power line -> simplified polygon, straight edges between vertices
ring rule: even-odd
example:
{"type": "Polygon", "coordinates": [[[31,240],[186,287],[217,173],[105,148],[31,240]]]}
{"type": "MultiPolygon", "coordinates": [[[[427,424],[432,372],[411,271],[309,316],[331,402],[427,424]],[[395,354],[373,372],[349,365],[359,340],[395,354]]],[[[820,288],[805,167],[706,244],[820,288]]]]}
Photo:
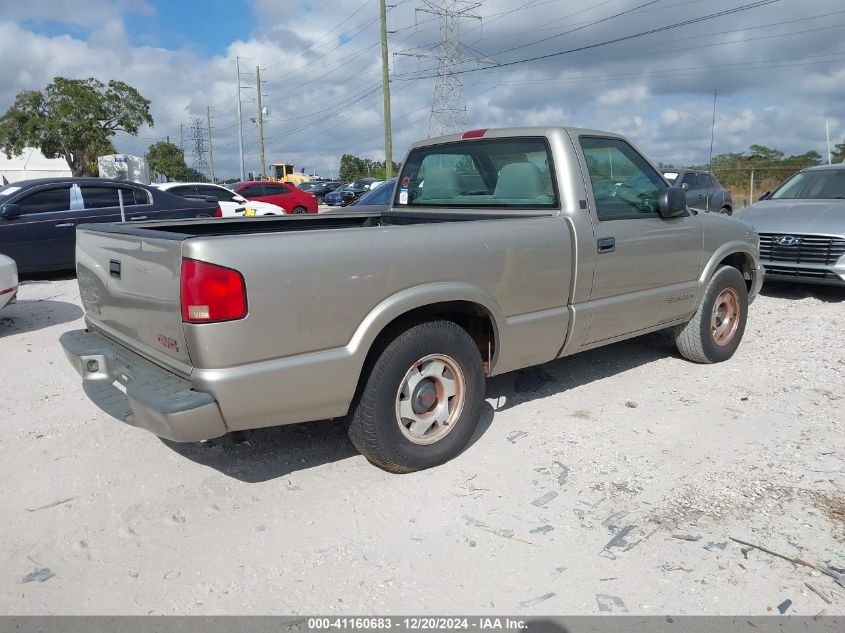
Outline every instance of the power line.
{"type": "MultiPolygon", "coordinates": [[[[513,61],[500,63],[497,67],[508,67],[538,61],[542,61],[577,52],[594,49],[612,44],[630,40],[700,22],[725,16],[775,3],[782,0],[758,0],[758,1],[699,17],[652,29],[591,44],[556,52],[513,61]]],[[[455,71],[458,73],[463,74],[487,70],[487,66],[455,71]]],[[[422,75],[417,75],[412,79],[420,79],[436,77],[436,75],[426,74],[422,75]]]]}

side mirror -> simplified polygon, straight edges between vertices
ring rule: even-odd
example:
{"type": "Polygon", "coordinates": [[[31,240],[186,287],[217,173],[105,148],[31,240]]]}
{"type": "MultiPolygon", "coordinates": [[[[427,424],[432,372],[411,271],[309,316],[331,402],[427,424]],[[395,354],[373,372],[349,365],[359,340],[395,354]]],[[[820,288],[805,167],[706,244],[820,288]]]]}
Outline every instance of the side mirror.
{"type": "Polygon", "coordinates": [[[687,183],[683,183],[679,186],[685,191],[689,189],[689,184],[687,183]]]}
{"type": "Polygon", "coordinates": [[[770,197],[771,193],[771,191],[765,191],[758,199],[758,201],[762,201],[767,199],[770,197]]]}
{"type": "Polygon", "coordinates": [[[0,217],[10,220],[19,217],[22,213],[20,206],[18,204],[10,203],[0,205],[0,217]]]}
{"type": "Polygon", "coordinates": [[[344,204],[348,204],[354,201],[356,197],[355,193],[351,191],[341,191],[341,197],[344,204]]]}
{"type": "Polygon", "coordinates": [[[679,217],[685,215],[687,211],[686,192],[683,188],[677,187],[669,187],[660,191],[658,197],[658,211],[660,216],[665,219],[679,217]]]}

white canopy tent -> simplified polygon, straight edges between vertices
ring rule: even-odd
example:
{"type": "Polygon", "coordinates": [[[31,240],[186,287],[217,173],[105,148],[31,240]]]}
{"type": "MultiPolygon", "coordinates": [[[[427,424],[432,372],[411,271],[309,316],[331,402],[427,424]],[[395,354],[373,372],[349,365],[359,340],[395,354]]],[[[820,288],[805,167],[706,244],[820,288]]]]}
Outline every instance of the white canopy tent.
{"type": "Polygon", "coordinates": [[[18,181],[38,178],[71,176],[72,173],[66,161],[62,158],[48,159],[36,148],[25,148],[22,154],[8,159],[4,152],[0,149],[0,185],[18,181]]]}

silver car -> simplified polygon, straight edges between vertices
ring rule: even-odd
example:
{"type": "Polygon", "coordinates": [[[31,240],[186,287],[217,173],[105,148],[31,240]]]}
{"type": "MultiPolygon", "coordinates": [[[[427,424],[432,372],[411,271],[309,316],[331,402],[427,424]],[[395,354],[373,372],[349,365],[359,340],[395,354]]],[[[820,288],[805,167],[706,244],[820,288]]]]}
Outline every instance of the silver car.
{"type": "Polygon", "coordinates": [[[776,189],[763,195],[759,201],[740,212],[742,219],[754,226],[760,233],[760,259],[767,272],[767,278],[845,286],[845,164],[807,168],[787,179],[776,189]]]}

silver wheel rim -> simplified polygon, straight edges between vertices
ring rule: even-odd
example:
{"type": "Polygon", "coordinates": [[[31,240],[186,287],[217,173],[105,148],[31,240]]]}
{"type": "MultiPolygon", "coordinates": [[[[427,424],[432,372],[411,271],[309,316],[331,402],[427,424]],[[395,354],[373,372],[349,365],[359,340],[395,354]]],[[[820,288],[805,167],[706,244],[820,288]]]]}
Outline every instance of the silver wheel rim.
{"type": "Polygon", "coordinates": [[[431,354],[417,361],[409,368],[401,382],[397,393],[395,407],[397,423],[402,433],[409,441],[419,445],[431,445],[441,440],[454,428],[463,408],[466,397],[466,385],[463,373],[455,360],[443,354],[431,354]],[[433,393],[434,401],[430,398],[433,393]]]}

